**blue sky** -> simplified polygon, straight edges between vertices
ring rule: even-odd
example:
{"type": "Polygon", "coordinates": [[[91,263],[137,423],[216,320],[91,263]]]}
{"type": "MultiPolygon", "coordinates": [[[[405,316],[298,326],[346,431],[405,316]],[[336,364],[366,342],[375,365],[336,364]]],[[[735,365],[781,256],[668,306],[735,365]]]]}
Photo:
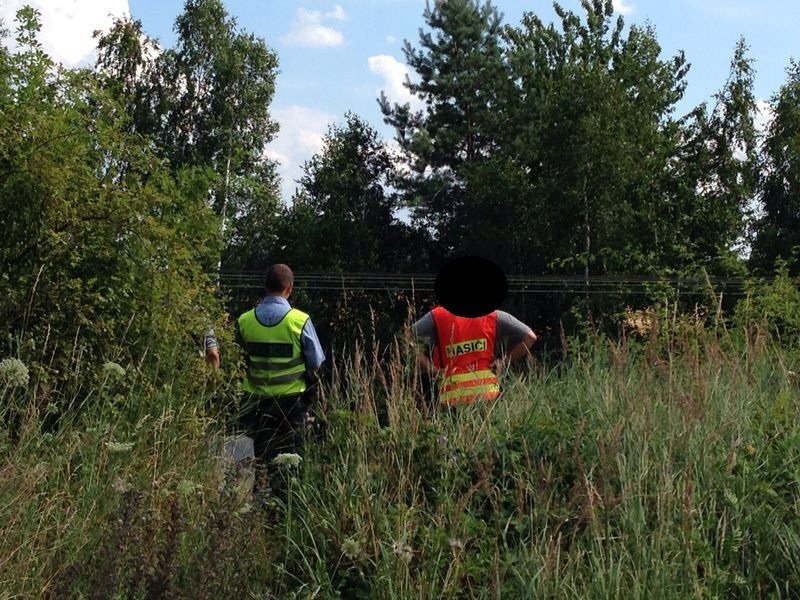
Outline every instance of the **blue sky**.
{"type": "MultiPolygon", "coordinates": [[[[346,111],[351,110],[375,126],[388,143],[393,133],[383,125],[376,99],[381,88],[393,99],[405,100],[402,81],[406,72],[402,47],[404,38],[416,43],[426,0],[226,0],[226,7],[242,28],[263,38],[279,54],[280,68],[271,112],[281,125],[280,135],[270,146],[269,153],[281,162],[284,197],[288,201],[303,163],[320,149],[321,139],[330,123],[341,122],[346,111]]],[[[790,57],[800,58],[800,35],[796,32],[800,17],[800,0],[614,0],[627,23],[652,23],[666,58],[683,49],[691,65],[686,96],[678,108],[683,113],[712,96],[724,83],[737,37],[744,35],[756,64],[756,96],[765,101],[781,86],[790,57]]],[[[91,30],[105,25],[111,15],[129,14],[142,21],[145,31],[168,47],[174,42],[172,27],[184,0],[26,0],[42,11],[45,48],[69,66],[91,60],[91,30]]],[[[555,19],[551,0],[496,0],[506,23],[517,25],[524,11],[536,12],[546,23],[555,19]]],[[[23,0],[0,0],[0,16],[7,21],[23,0]]],[[[561,0],[564,7],[580,11],[579,0],[561,0]]]]}

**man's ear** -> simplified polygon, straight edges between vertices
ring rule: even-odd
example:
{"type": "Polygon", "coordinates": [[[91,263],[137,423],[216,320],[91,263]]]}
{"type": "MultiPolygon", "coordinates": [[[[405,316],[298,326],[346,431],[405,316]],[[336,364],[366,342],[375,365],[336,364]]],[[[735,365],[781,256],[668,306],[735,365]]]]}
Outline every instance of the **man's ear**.
{"type": "Polygon", "coordinates": [[[292,294],[293,290],[293,283],[294,282],[290,283],[287,289],[287,296],[289,296],[292,294]]]}

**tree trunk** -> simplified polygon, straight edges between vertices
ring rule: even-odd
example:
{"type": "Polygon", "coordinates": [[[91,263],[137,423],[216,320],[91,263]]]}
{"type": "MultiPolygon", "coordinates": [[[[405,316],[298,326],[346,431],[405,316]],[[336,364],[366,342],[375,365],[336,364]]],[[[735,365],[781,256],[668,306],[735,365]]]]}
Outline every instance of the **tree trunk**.
{"type": "Polygon", "coordinates": [[[583,185],[584,215],[584,245],[585,257],[584,276],[587,300],[588,300],[589,280],[589,267],[591,248],[591,231],[588,195],[586,189],[586,182],[584,178],[583,185]]]}
{"type": "MultiPolygon", "coordinates": [[[[226,216],[228,200],[228,195],[230,176],[231,153],[229,144],[229,150],[226,162],[225,181],[223,191],[223,200],[221,210],[221,219],[220,232],[221,238],[224,244],[224,237],[226,229],[226,216]]],[[[225,251],[223,246],[218,263],[217,274],[217,286],[219,287],[222,259],[222,253],[225,251]]]]}

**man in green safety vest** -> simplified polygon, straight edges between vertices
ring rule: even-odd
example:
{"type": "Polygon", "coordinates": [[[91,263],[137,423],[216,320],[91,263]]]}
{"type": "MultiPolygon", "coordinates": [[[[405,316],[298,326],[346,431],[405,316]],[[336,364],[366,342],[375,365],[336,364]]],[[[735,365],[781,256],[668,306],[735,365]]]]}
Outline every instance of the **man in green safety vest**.
{"type": "Polygon", "coordinates": [[[242,385],[245,396],[240,420],[254,441],[255,456],[267,464],[278,454],[296,452],[300,447],[304,427],[309,422],[316,371],[326,359],[309,315],[291,306],[288,300],[293,291],[294,275],[286,264],[274,264],[267,270],[265,281],[266,296],[258,305],[240,316],[237,325],[237,340],[245,352],[247,368],[242,385]]]}

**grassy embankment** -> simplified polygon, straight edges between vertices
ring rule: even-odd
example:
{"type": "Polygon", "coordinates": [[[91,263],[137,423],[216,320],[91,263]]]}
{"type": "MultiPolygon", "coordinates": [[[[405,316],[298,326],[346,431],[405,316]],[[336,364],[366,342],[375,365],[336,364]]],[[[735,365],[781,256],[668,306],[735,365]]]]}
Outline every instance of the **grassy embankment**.
{"type": "Polygon", "coordinates": [[[732,342],[727,335],[696,334],[633,345],[598,342],[569,353],[565,363],[506,375],[506,394],[498,404],[468,408],[454,417],[425,415],[418,407],[406,352],[399,346],[385,362],[358,355],[341,378],[348,392],[328,394],[326,439],[308,449],[299,467],[286,467],[287,499],[261,507],[235,495],[220,494],[207,448],[209,436],[220,431],[219,402],[196,391],[202,366],[168,368],[146,376],[130,365],[123,376],[109,369],[87,388],[80,376],[53,401],[37,397],[35,377],[26,388],[0,388],[5,427],[0,449],[0,596],[248,598],[337,597],[405,598],[502,597],[680,598],[693,597],[787,597],[800,595],[800,403],[792,355],[759,341],[732,342]],[[72,415],[79,400],[85,407],[48,434],[40,430],[45,408],[72,415]],[[20,416],[18,439],[8,439],[12,412],[20,416]]]}

